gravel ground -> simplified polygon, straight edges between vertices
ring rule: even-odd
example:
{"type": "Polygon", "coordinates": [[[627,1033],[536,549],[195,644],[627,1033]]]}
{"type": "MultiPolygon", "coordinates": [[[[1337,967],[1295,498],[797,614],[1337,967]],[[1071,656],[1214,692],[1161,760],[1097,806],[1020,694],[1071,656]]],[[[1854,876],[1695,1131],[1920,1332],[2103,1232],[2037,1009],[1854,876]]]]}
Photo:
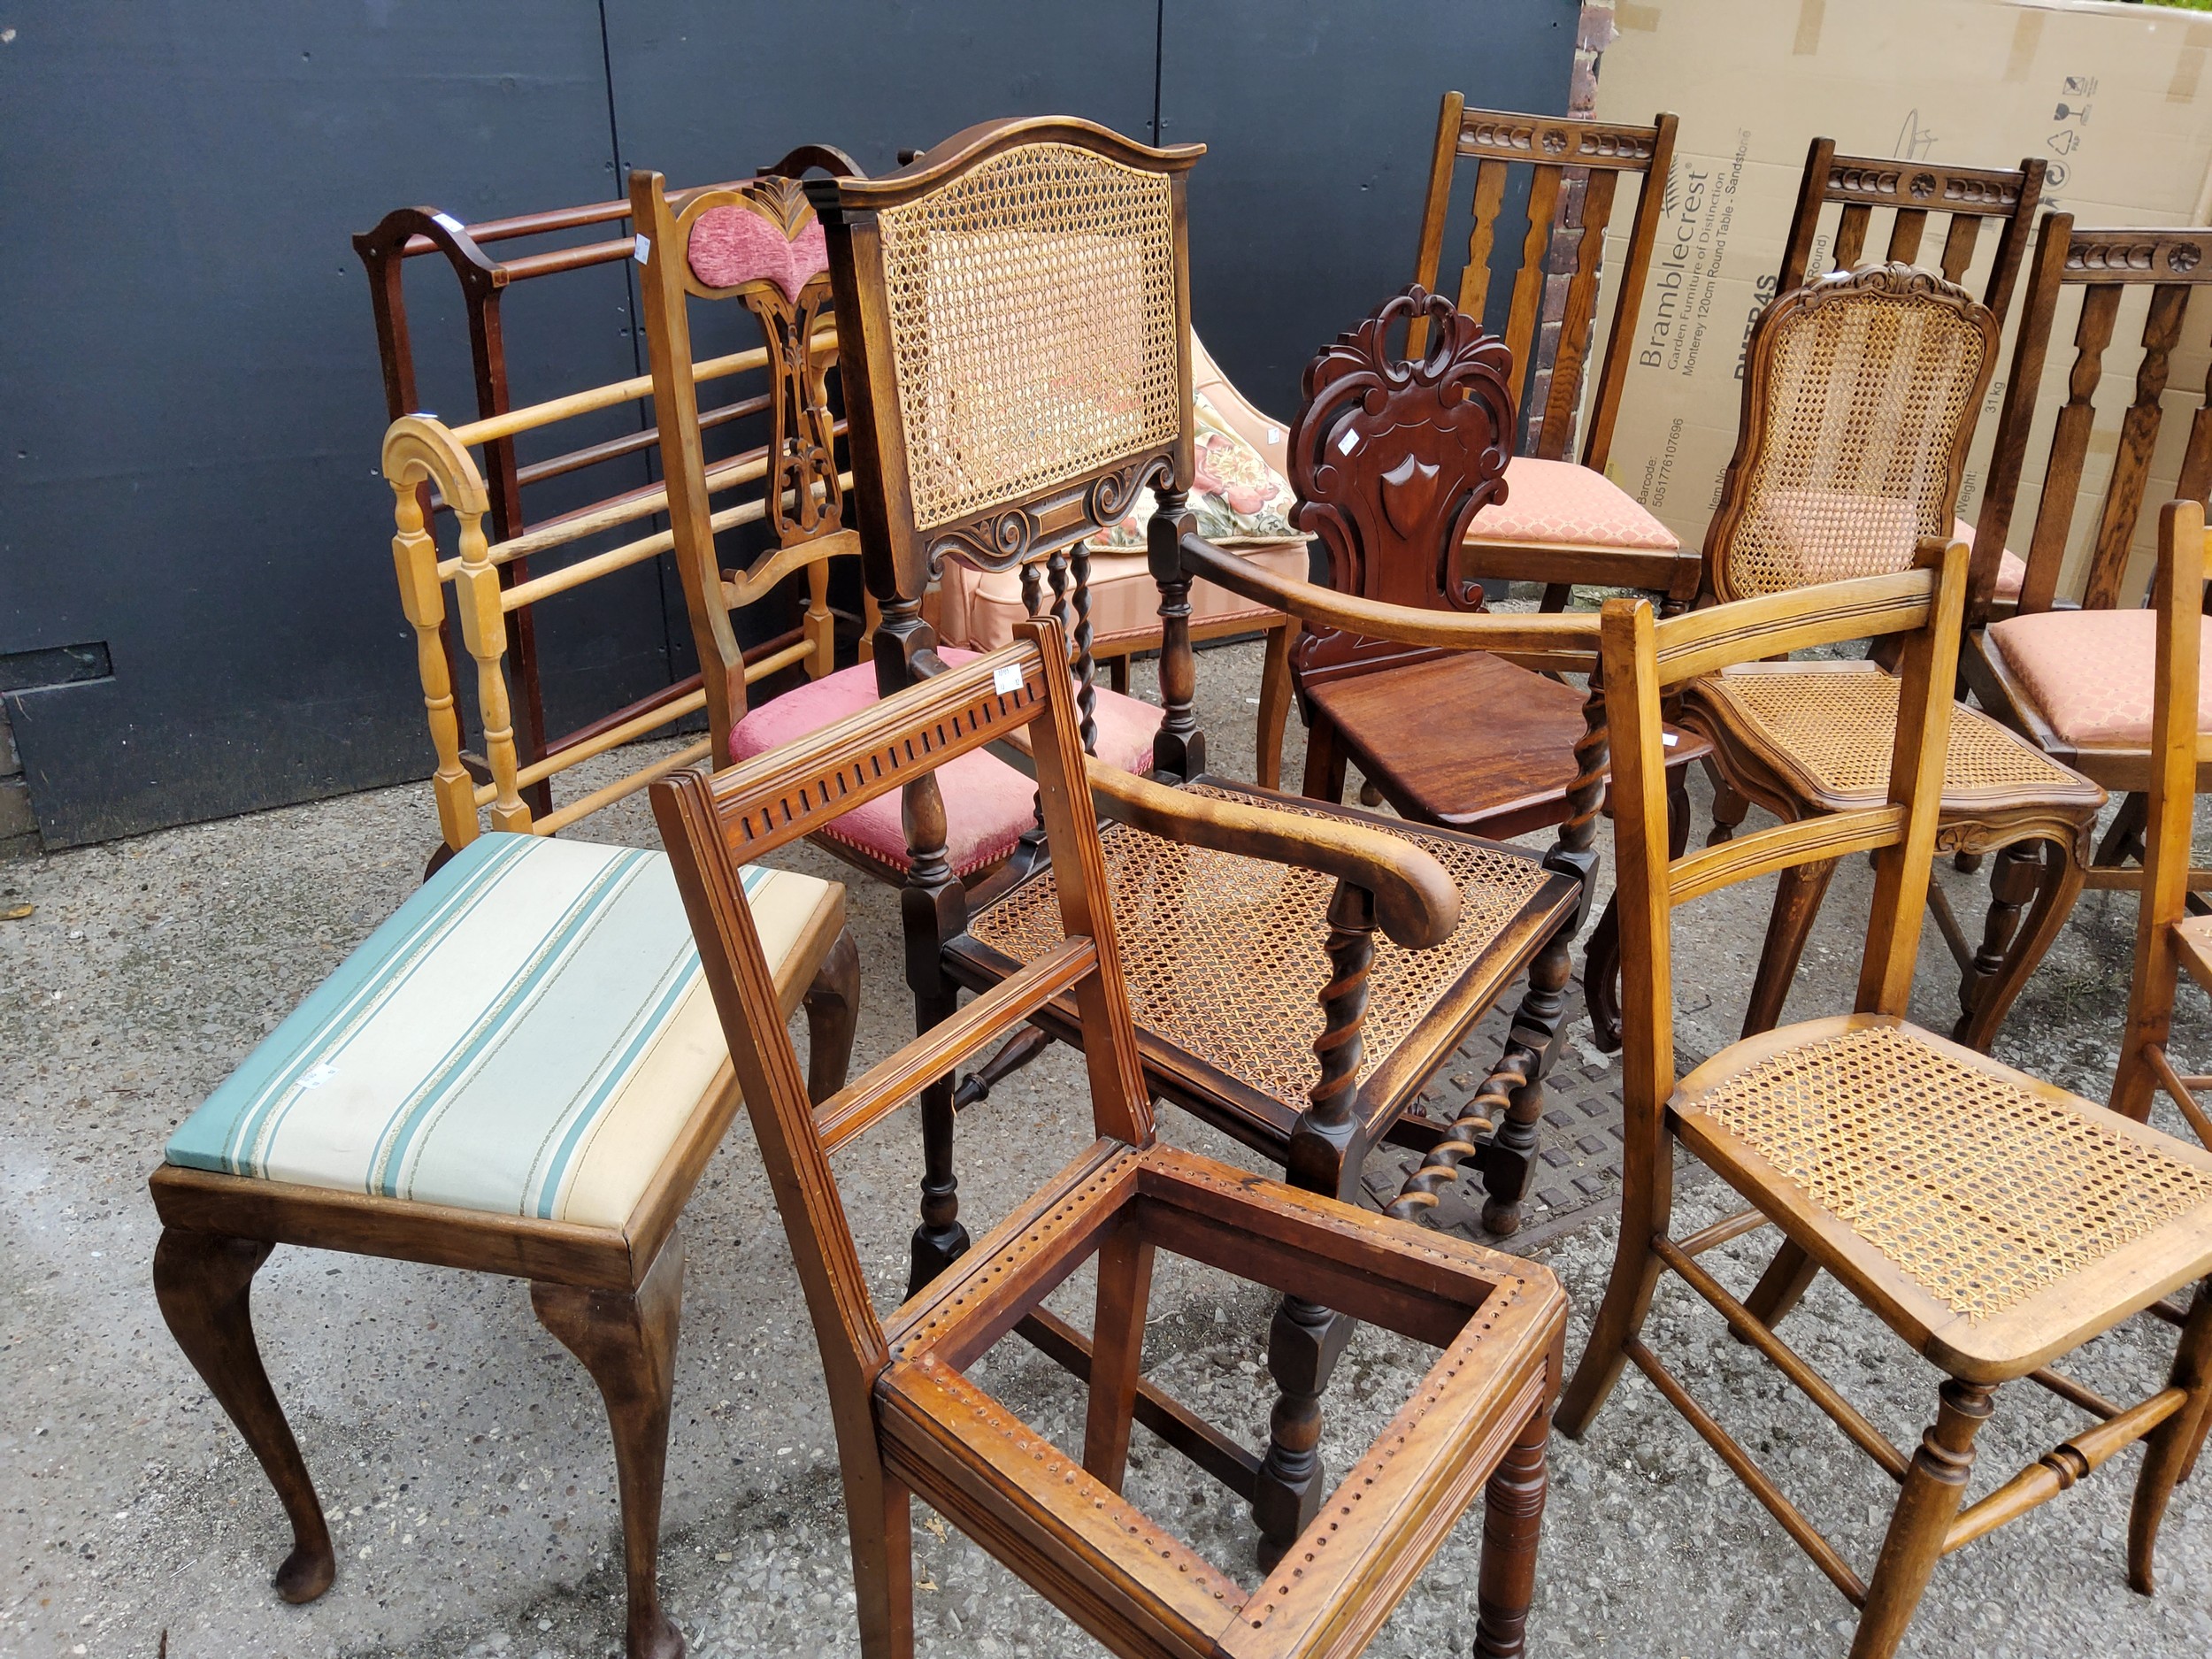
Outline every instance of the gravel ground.
{"type": "MultiPolygon", "coordinates": [[[[163,1329],[147,1274],[157,1227],[142,1184],[168,1130],[414,886],[435,832],[426,790],[369,794],[1,867],[0,909],[31,902],[30,918],[0,925],[0,1257],[9,1294],[0,1324],[0,1654],[173,1655],[603,1655],[620,1652],[621,1581],[611,1456],[595,1393],[510,1282],[399,1263],[281,1250],[258,1277],[261,1340],[334,1524],[342,1573],[321,1602],[288,1609],[265,1587],[286,1537],[266,1483],[163,1329]]],[[[666,1601],[699,1655],[857,1652],[833,1449],[810,1327],[748,1129],[741,1120],[695,1197],[663,1546],[666,1601]]],[[[1558,1440],[1530,1650],[1538,1656],[1832,1655],[1847,1647],[1850,1610],[1647,1384],[1632,1374],[1581,1446],[1558,1440]]],[[[2075,1492],[1940,1566],[1905,1649],[1918,1655],[2202,1655],[2212,1650],[2212,1487],[2201,1477],[2176,1498],[2161,1545],[2161,1596],[2139,1599],[2122,1582],[2131,1453],[2075,1492]]],[[[1684,1291],[1668,1288],[1648,1329],[1655,1347],[1863,1567],[1878,1545],[1890,1488],[1837,1432],[1684,1291]]],[[[2101,1099],[2124,997],[2133,904],[2091,895],[2013,1016],[2002,1056],[2101,1099]]],[[[1180,1262],[1157,1280],[1148,1370],[1248,1441],[1263,1432],[1265,1296],[1180,1262]]],[[[926,1509],[916,1527],[921,1648],[943,1655],[1059,1655],[1100,1650],[926,1509]]],[[[1010,1083],[964,1127],[966,1215],[979,1231],[1089,1138],[1079,1070],[1060,1048],[1010,1083]]],[[[1786,1331],[1886,1432],[1908,1445],[1932,1414],[1934,1374],[1825,1284],[1786,1331]]],[[[1679,1033],[1686,1064],[1733,1035],[1770,895],[1762,885],[1686,911],[1677,933],[1679,1033]]],[[[887,1127],[840,1156],[863,1254],[887,1300],[901,1280],[918,1160],[910,1130],[887,1127]]],[[[1132,1495],[1248,1583],[1250,1523],[1227,1497],[1140,1433],[1132,1495]]],[[[1463,1525],[1372,1650],[1412,1656],[1467,1650],[1474,1631],[1473,1528],[1463,1525]]],[[[1363,1331],[1329,1395],[1334,1468],[1394,1410],[1425,1361],[1411,1345],[1363,1331]]],[[[849,878],[865,978],[857,1063],[884,1055],[909,1032],[892,894],[849,878]]],[[[1847,1007],[1868,884],[1858,869],[1839,877],[1791,1009],[1794,1017],[1847,1007]]],[[[1079,1399],[1068,1379],[1016,1342],[983,1361],[979,1376],[1064,1446],[1079,1440],[1079,1399]]],[[[1201,659],[1217,771],[1248,777],[1256,650],[1238,646],[1201,659]]],[[[2082,1425],[2064,1406],[2009,1390],[1985,1436],[1977,1494],[2082,1425]]],[[[2078,1370],[2107,1393],[2146,1391],[2162,1380],[2169,1333],[2130,1328],[2097,1342],[2078,1370]]],[[[1599,1215],[1545,1253],[1575,1301],[1574,1354],[1609,1264],[1615,1229],[1599,1215]]],[[[1954,979],[1931,926],[1917,1011],[1947,1026],[1954,979]]],[[[588,822],[588,838],[651,844],[650,816],[638,802],[588,822]]],[[[1761,1263],[1757,1235],[1709,1257],[1740,1293],[1761,1263]]],[[[1168,1135],[1235,1162],[1249,1156],[1175,1115],[1168,1135]]],[[[2186,1003],[2183,1050],[2212,1055],[2212,1019],[2186,1003]]],[[[1970,926],[1983,903],[1980,879],[1944,873],[1970,926]]],[[[1721,1212],[1708,1187],[1681,1200],[1684,1226],[1721,1212]]],[[[846,876],[822,854],[795,847],[793,866],[846,876]]],[[[1084,1320],[1084,1286],[1071,1282],[1059,1301],[1084,1320]]]]}

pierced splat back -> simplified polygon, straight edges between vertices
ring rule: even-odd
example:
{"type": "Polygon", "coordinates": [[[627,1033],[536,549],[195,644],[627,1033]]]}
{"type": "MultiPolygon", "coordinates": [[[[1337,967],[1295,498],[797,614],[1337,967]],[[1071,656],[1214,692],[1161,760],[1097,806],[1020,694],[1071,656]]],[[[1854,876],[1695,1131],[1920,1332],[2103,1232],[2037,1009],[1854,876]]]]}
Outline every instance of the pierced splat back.
{"type": "MultiPolygon", "coordinates": [[[[1290,429],[1288,463],[1297,501],[1293,522],[1326,548],[1333,588],[1377,602],[1425,609],[1480,611],[1484,607],[1481,586],[1461,576],[1455,558],[1470,521],[1481,507],[1503,498],[1513,424],[1512,358],[1504,342],[1483,333],[1477,319],[1416,284],[1313,358],[1304,373],[1301,409],[1290,429]],[[1389,337],[1404,322],[1409,341],[1423,341],[1420,356],[1407,361],[1392,349],[1389,337]]],[[[1303,635],[1297,648],[1297,668],[1307,683],[1443,655],[1433,649],[1321,627],[1303,635]]]]}

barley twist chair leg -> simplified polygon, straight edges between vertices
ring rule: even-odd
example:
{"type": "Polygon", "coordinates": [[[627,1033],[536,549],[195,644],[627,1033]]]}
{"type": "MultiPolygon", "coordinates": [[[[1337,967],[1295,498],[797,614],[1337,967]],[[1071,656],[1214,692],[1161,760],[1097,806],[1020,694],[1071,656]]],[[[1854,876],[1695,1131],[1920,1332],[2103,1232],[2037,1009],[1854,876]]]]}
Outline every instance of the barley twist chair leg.
{"type": "Polygon", "coordinates": [[[261,1361],[250,1317],[251,1279],[273,1248],[270,1242],[165,1227],[153,1256],[154,1287],[163,1316],[178,1344],[253,1451],[280,1498],[292,1527],[295,1545],[272,1581],[287,1602],[303,1603],[321,1595],[334,1580],[334,1558],[324,1515],[298,1447],[261,1361]]]}
{"type": "MultiPolygon", "coordinates": [[[[1962,985],[1963,1012],[1954,1033],[1955,1040],[1987,1053],[2017,996],[2055,940],[2078,899],[2087,872],[2063,842],[2027,843],[2020,864],[2032,886],[2032,901],[2024,925],[1991,962],[1991,941],[1986,937],[1975,963],[1972,986],[1962,985]]],[[[1995,929],[1998,887],[2007,879],[2004,862],[2016,849],[2008,848],[1992,874],[1993,902],[1988,929],[1995,929]]]]}
{"type": "Polygon", "coordinates": [[[1507,1110],[1497,1125],[1482,1164],[1486,1195],[1481,1216],[1482,1225],[1492,1234],[1504,1236],[1518,1231],[1539,1149],[1540,1119],[1544,1104],[1544,1077],[1557,1049],[1566,1010],[1565,991],[1572,972],[1571,936],[1564,926],[1546,945],[1529,967],[1527,989],[1515,1015],[1498,1072],[1518,1073],[1521,1080],[1510,1087],[1507,1110]]]}
{"type": "Polygon", "coordinates": [[[2157,1426],[2146,1440],[2144,1459],[2131,1509],[2129,1530],[2128,1580],[2131,1588],[2147,1596],[2154,1593],[2154,1544],[2174,1486],[2188,1475],[2212,1422],[2212,1279],[2200,1282],[2177,1350],[2168,1386],[2188,1389],[2193,1401],[2157,1426]]]}
{"type": "Polygon", "coordinates": [[[1473,1652],[1477,1659],[1521,1659],[1526,1651],[1525,1624],[1534,1589],[1539,1538],[1548,1490],[1548,1446],[1550,1431],[1550,1411],[1540,1409],[1531,1418],[1486,1485],[1482,1545],[1478,1581],[1478,1626],[1473,1652]]]}
{"type": "Polygon", "coordinates": [[[845,928],[832,945],[803,1000],[809,1029],[809,1087],[810,1096],[818,1104],[837,1093],[847,1081],[858,1008],[860,963],[850,928],[845,928]]]}
{"type": "Polygon", "coordinates": [[[1937,1422],[1926,1431],[1911,1463],[1884,1540],[1850,1652],[1850,1659],[1890,1659],[1898,1648],[1939,1557],[1945,1538],[1960,1509],[1972,1463],[1974,1438],[1991,1413],[1992,1388],[1952,1379],[1941,1386],[1937,1422]]]}
{"type": "Polygon", "coordinates": [[[628,1590],[626,1659],[680,1659],[686,1642],[661,1609],[657,1586],[657,1552],[684,1259],[681,1234],[673,1231],[635,1291],[623,1292],[533,1281],[530,1294],[536,1317],[581,1362],[602,1393],[614,1440],[628,1590]]]}

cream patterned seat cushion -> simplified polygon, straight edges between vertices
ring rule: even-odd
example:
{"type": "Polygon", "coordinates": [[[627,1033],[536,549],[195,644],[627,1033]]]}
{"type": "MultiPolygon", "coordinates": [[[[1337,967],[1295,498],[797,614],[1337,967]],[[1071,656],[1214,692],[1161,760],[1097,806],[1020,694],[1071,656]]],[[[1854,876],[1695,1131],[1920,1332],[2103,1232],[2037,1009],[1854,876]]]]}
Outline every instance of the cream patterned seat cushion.
{"type": "MultiPolygon", "coordinates": [[[[211,1171],[592,1226],[621,1228],[696,1112],[711,1103],[727,1051],[669,862],[663,853],[497,833],[473,841],[418,891],[280,1025],[173,1135],[166,1162],[211,1171]]],[[[798,873],[748,866],[745,892],[787,1010],[803,995],[817,958],[842,926],[842,887],[798,873]]]]}

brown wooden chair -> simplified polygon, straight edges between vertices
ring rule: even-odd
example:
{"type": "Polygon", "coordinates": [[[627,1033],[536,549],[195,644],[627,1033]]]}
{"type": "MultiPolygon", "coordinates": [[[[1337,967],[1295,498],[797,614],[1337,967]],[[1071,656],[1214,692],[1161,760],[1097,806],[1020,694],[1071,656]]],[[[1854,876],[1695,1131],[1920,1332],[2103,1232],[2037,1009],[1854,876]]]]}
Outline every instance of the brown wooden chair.
{"type": "MultiPolygon", "coordinates": [[[[1972,419],[1993,367],[1997,326],[1992,313],[1954,283],[1909,265],[1875,265],[1818,278],[1778,297],[1759,318],[1748,348],[1742,426],[1705,546],[1706,586],[1722,603],[1909,566],[1916,550],[1948,539],[1972,419]]],[[[1963,709],[1952,722],[1941,834],[1945,852],[1979,854],[2033,843],[2034,852],[1998,864],[2030,875],[2034,907],[2016,936],[2022,895],[2001,887],[1976,950],[1937,893],[1938,913],[1962,971],[1956,1039],[1985,1049],[2077,898],[2102,790],[1985,715],[1963,709]]],[[[1880,800],[1898,680],[1873,662],[1824,660],[1751,664],[1686,683],[1678,718],[1714,743],[1713,763],[1736,800],[1716,794],[1716,844],[1732,834],[1747,798],[1787,821],[1858,810],[1880,800]]],[[[1835,861],[1801,861],[1784,871],[1742,1031],[1747,1036],[1777,1025],[1835,861]]]]}
{"type": "MultiPolygon", "coordinates": [[[[886,179],[810,181],[829,236],[864,567],[883,616],[874,662],[887,690],[949,667],[920,612],[931,571],[953,551],[985,568],[1020,569],[1031,611],[1070,618],[1085,742],[1104,761],[1112,693],[1096,688],[1088,646],[1087,541],[1149,486],[1159,495],[1149,556],[1161,588],[1163,705],[1145,762],[1171,788],[1098,765],[1092,782],[1118,822],[1104,833],[1107,879],[1124,924],[1124,963],[1148,1087],[1286,1166],[1295,1186],[1351,1198],[1367,1151],[1386,1139],[1425,1152],[1455,1134],[1412,1104],[1425,1080],[1573,912],[1576,886],[1522,851],[1210,778],[1194,712],[1189,586],[1175,549],[1196,530],[1183,504],[1194,472],[1184,184],[1201,147],[1149,150],[1084,121],[1051,118],[972,127],[886,179]],[[1449,871],[1458,920],[1405,901],[1402,860],[1418,849],[1449,871]]],[[[959,987],[986,992],[1059,947],[1059,899],[1048,868],[971,895],[952,879],[942,851],[952,795],[925,777],[903,792],[902,812],[915,850],[907,895],[908,972],[923,1030],[954,1018],[959,987]]],[[[1292,1297],[1278,1315],[1269,1359],[1279,1393],[1264,1457],[1194,1431],[1176,1430],[1179,1447],[1253,1501],[1267,1561],[1290,1544],[1318,1502],[1319,1396],[1352,1321],[1292,1297]]],[[[918,1288],[964,1251],[952,1158],[954,1089],[949,1072],[925,1087],[923,1217],[913,1258],[918,1288]]],[[[1542,1085],[1523,1075],[1497,1131],[1463,1147],[1490,1186],[1492,1225],[1516,1225],[1532,1159],[1542,1085]]],[[[1588,619],[1450,618],[1467,644],[1588,641],[1588,619]]],[[[1228,575],[1200,573],[1264,604],[1257,565],[1216,551],[1228,575]]],[[[1064,998],[1036,1010],[1032,1024],[1071,1041],[1084,1032],[1064,998]]],[[[1083,1363],[1071,1333],[1057,1355],[1083,1363]]]]}
{"type": "MultiPolygon", "coordinates": [[[[1476,161],[1466,252],[1456,287],[1456,309],[1480,320],[1485,315],[1509,180],[1517,167],[1527,170],[1526,227],[1513,280],[1506,334],[1513,403],[1526,427],[1509,446],[1505,493],[1479,510],[1465,533],[1464,570],[1471,576],[1545,582],[1544,609],[1563,610],[1577,583],[1662,591],[1678,607],[1694,597],[1696,577],[1672,532],[1606,475],[1609,448],[1633,349],[1671,162],[1678,118],[1662,112],[1650,127],[1466,108],[1459,92],[1443,96],[1413,278],[1422,288],[1438,294],[1446,227],[1453,214],[1457,162],[1476,161]],[[1604,239],[1623,179],[1634,179],[1638,194],[1599,372],[1586,409],[1581,406],[1600,305],[1604,239]],[[1578,419],[1584,423],[1579,460],[1570,460],[1578,419]]],[[[1424,355],[1425,325],[1417,319],[1404,351],[1413,360],[1424,355]]]]}
{"type": "MultiPolygon", "coordinates": [[[[2081,229],[2066,213],[2049,214],[2039,229],[1974,549],[1972,623],[1964,657],[1966,680],[1983,705],[2053,757],[2126,797],[2091,859],[2085,882],[2092,887],[2135,887],[2141,874],[2126,865],[2143,852],[2147,795],[2156,764],[2150,741],[2154,685],[2152,614],[2131,604],[2131,558],[2161,428],[2169,367],[2193,294],[2212,278],[2212,232],[2201,229],[2081,229]],[[2136,289],[2146,294],[2134,395],[2121,418],[2074,605],[2060,596],[2076,521],[2081,519],[2097,420],[2093,401],[2124,301],[2136,289]],[[2079,292],[2075,355],[2045,461],[2016,616],[2002,617],[1998,570],[2012,526],[2024,515],[2020,495],[2047,350],[2062,295],[2079,292]]],[[[2176,495],[2200,502],[2212,493],[2212,409],[2200,396],[2180,452],[2176,495]]],[[[2191,887],[2212,886],[2212,876],[2198,872],[2191,887]]],[[[2001,860],[1992,882],[2008,877],[2001,860]]]]}
{"type": "Polygon", "coordinates": [[[1965,595],[1965,549],[1932,544],[1915,570],[1780,592],[1657,622],[1643,600],[1609,600],[1603,619],[1625,964],[1627,1159],[1618,1250],[1604,1302],[1560,1409],[1560,1427],[1580,1437],[1632,1360],[1861,1612],[1852,1659],[1885,1659],[1895,1652],[1939,1558],[2055,1495],[2133,1442],[2146,1445],[2130,1529],[2129,1582],[2147,1594],[2157,1526],[2212,1399],[2212,1156],[1911,1025],[1905,1018],[1943,804],[1952,690],[1965,595]],[[1661,703],[1669,688],[1733,663],[1905,629],[1890,765],[1879,795],[1857,810],[1790,823],[1671,863],[1662,780],[1661,703]],[[1681,1079],[1675,1073],[1670,920],[1675,907],[1778,868],[1870,850],[1878,855],[1872,909],[1854,1013],[1798,1024],[1732,1044],[1681,1079]],[[1645,1319],[1663,1270],[1671,1270],[1811,1398],[1901,1488],[1873,1572],[1863,1579],[1645,1344],[1645,1319]],[[1771,1330],[1773,1317],[1736,1299],[1698,1259],[1709,1248],[1769,1224],[1945,1376],[1936,1419],[1912,1453],[1893,1445],[1771,1330]],[[2166,1388],[2124,1407],[2051,1368],[2055,1360],[2192,1281],[2200,1281],[2166,1388]],[[1999,1385],[2027,1377],[2100,1419],[1963,1509],[1975,1438],[1999,1385]],[[1753,1207],[1678,1240],[1671,1229],[1677,1148],[1702,1163],[1753,1207]]]}
{"type": "MultiPolygon", "coordinates": [[[[1117,933],[1121,902],[1093,813],[1065,641],[1050,623],[1024,622],[1017,646],[948,670],[828,729],[713,778],[695,770],[656,783],[653,793],[815,1325],[843,1472],[863,1652],[877,1659],[913,1652],[910,1495],[919,1495],[1113,1652],[1167,1655],[1358,1654],[1486,1482],[1487,1493],[1476,1654],[1520,1655],[1544,1491],[1548,1414],[1565,1325],[1565,1299],[1548,1271],[1159,1144],[1117,933]],[[1016,728],[1025,728],[1048,831],[1057,936],[1036,959],[829,1101],[810,1106],[776,1012],[771,973],[740,889],[738,859],[760,857],[860,800],[887,794],[1016,728]],[[1249,1594],[1120,1495],[1135,1410],[1154,1255],[1162,1248],[1273,1288],[1344,1306],[1444,1352],[1263,1583],[1249,1594]],[[1043,1009],[1072,1008],[1087,1065],[1095,1141],[943,1274],[884,1320],[876,1314],[829,1160],[832,1151],[912,1100],[918,1088],[1043,1009]],[[969,1379],[972,1364],[1091,1260],[1098,1271],[1081,1456],[1071,1458],[969,1379]]],[[[1446,902],[1449,878],[1423,857],[1428,889],[1446,902]]]]}
{"type": "MultiPolygon", "coordinates": [[[[1886,260],[1917,265],[1932,213],[1946,220],[1938,265],[1947,281],[1962,284],[1972,265],[1985,222],[1999,227],[1982,300],[2002,330],[2008,319],[2018,274],[2029,250],[2047,165],[2041,157],[2025,157],[2016,168],[1969,168],[1932,161],[1837,154],[1833,139],[1812,140],[1786,246],[1777,292],[1787,292],[1813,279],[1823,248],[1822,217],[1827,204],[1839,204],[1832,239],[1825,242],[1828,271],[1851,270],[1862,261],[1877,210],[1891,211],[1886,260]]],[[[2026,565],[2007,550],[2001,555],[1996,598],[2008,606],[2017,599],[2026,565]]],[[[1957,517],[1953,534],[1971,543],[1974,525],[1957,517]]]]}

